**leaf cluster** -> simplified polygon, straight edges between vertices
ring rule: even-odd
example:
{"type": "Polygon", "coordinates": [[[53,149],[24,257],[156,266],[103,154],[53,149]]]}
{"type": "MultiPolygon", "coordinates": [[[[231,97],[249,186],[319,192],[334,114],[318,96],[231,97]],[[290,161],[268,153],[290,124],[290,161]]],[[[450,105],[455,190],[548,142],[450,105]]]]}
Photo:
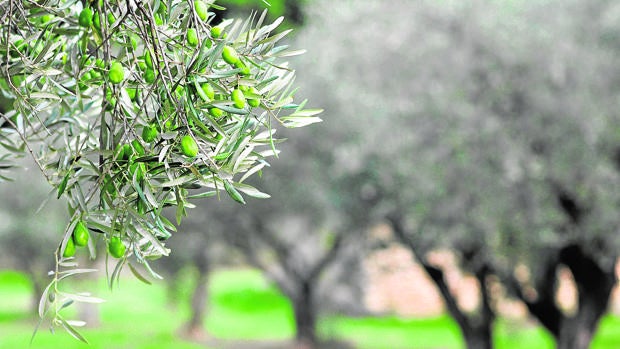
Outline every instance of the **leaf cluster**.
{"type": "MultiPolygon", "coordinates": [[[[168,206],[176,207],[176,224],[180,223],[195,199],[216,196],[222,191],[238,202],[245,203],[244,195],[265,198],[269,195],[243,182],[269,165],[268,159],[278,154],[274,122],[293,128],[318,122],[319,109],[305,109],[306,102],[294,103],[294,72],[282,58],[304,53],[279,43],[290,31],[275,33],[283,18],[266,25],[266,12],[253,14],[246,20],[226,20],[215,25],[211,9],[220,8],[209,1],[158,0],[142,2],[101,1],[85,2],[66,0],[41,2],[2,0],[0,4],[0,92],[12,102],[12,108],[0,115],[0,146],[10,154],[31,153],[57,198],[66,197],[71,218],[56,252],[57,265],[50,288],[59,295],[58,282],[72,273],[60,269],[74,267],[72,253],[65,253],[76,225],[83,223],[95,238],[87,242],[90,256],[95,258],[95,245],[99,241],[108,245],[109,254],[119,259],[110,276],[110,285],[116,280],[123,266],[131,260],[141,263],[153,277],[158,277],[147,261],[169,254],[165,242],[177,228],[161,213],[168,206]]],[[[41,315],[51,311],[54,324],[63,326],[72,333],[71,323],[60,318],[58,301],[44,295],[41,304],[41,315]]],[[[0,170],[13,166],[5,155],[1,155],[0,170]]],[[[141,279],[146,280],[131,263],[131,270],[141,279]]]]}

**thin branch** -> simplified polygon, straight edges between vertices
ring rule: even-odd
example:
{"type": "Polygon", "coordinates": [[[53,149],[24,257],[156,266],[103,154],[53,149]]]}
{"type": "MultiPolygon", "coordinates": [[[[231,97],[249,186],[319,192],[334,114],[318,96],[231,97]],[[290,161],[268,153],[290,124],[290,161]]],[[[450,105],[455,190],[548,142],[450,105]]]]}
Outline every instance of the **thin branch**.
{"type": "Polygon", "coordinates": [[[311,269],[306,278],[309,282],[314,282],[321,274],[328,265],[337,257],[341,250],[344,244],[343,242],[344,238],[343,234],[338,234],[335,239],[332,245],[329,249],[311,269]]]}

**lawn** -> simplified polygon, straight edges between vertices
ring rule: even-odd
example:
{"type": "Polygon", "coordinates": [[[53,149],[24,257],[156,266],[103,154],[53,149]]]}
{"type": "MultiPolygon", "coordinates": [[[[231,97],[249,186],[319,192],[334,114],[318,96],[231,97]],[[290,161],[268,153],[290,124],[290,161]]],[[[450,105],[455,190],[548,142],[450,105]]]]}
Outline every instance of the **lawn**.
{"type": "MultiPolygon", "coordinates": [[[[129,277],[122,280],[120,287],[112,292],[107,289],[104,280],[100,280],[96,288],[97,295],[108,300],[100,306],[101,326],[95,329],[84,329],[83,333],[90,342],[90,346],[79,343],[63,332],[53,335],[43,328],[35,338],[32,348],[103,348],[136,349],[175,348],[185,349],[218,347],[184,341],[177,336],[188,311],[186,306],[173,306],[168,302],[163,284],[149,286],[129,277]]],[[[213,274],[210,287],[211,302],[209,316],[206,323],[207,331],[223,343],[233,340],[282,341],[289,339],[293,333],[292,314],[288,302],[254,270],[222,270],[213,274]]],[[[462,348],[459,331],[454,322],[448,317],[425,319],[403,319],[395,317],[355,318],[332,316],[322,320],[319,326],[319,332],[322,336],[349,341],[361,349],[462,348]]],[[[36,321],[29,316],[29,283],[22,274],[4,271],[0,273],[0,348],[27,348],[36,321]]],[[[540,327],[516,325],[512,322],[498,321],[495,340],[497,348],[554,348],[551,339],[540,327]]],[[[620,348],[620,318],[609,316],[604,319],[593,344],[592,349],[620,348]]],[[[181,293],[181,298],[185,298],[189,292],[181,293]]]]}

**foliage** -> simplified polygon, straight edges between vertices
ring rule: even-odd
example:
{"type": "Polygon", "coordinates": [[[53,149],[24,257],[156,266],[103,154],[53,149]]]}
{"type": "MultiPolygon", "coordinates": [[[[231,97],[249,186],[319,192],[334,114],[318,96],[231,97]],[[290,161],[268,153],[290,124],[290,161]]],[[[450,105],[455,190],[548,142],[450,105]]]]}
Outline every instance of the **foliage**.
{"type": "Polygon", "coordinates": [[[150,267],[148,261],[170,253],[164,242],[177,228],[161,214],[164,207],[175,206],[177,225],[192,205],[191,200],[218,195],[223,190],[236,201],[244,202],[244,196],[269,197],[243,181],[268,165],[267,158],[277,155],[274,120],[287,127],[301,127],[319,121],[317,109],[304,109],[305,101],[297,104],[293,102],[295,73],[282,58],[303,53],[278,43],[289,31],[273,34],[283,18],[264,24],[266,13],[252,15],[245,21],[226,20],[213,24],[210,9],[219,7],[206,1],[150,1],[137,4],[113,1],[85,3],[69,0],[41,4],[28,1],[4,0],[0,2],[0,72],[2,93],[13,101],[13,108],[0,116],[0,145],[11,154],[30,153],[58,198],[65,197],[71,218],[56,252],[56,264],[52,281],[41,298],[40,316],[50,316],[53,325],[62,326],[79,339],[83,339],[72,327],[80,322],[67,322],[59,312],[74,301],[99,302],[98,298],[62,291],[57,284],[65,277],[90,271],[78,268],[74,259],[62,257],[76,225],[82,221],[97,238],[89,240],[87,248],[91,257],[95,259],[95,243],[121,240],[126,249],[114,247],[119,260],[109,274],[110,287],[116,281],[123,266],[127,264],[138,278],[144,279],[135,263],[140,263],[154,277],[159,277],[150,267]]]}

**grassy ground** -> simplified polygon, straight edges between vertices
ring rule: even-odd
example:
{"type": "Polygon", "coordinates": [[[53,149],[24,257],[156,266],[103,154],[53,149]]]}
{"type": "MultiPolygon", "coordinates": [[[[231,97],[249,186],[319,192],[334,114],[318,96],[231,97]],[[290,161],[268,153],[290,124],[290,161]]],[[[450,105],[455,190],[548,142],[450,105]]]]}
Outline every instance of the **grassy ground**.
{"type": "MultiPolygon", "coordinates": [[[[86,346],[76,341],[65,333],[51,334],[45,328],[36,335],[32,348],[105,348],[134,349],[177,348],[184,349],[241,347],[240,340],[251,341],[244,347],[253,348],[260,343],[281,343],[272,347],[281,347],[293,334],[292,314],[288,302],[260,277],[258,273],[248,270],[221,271],[213,275],[210,289],[211,297],[210,313],[206,325],[208,333],[219,340],[209,340],[199,344],[179,339],[178,333],[189,310],[184,307],[173,307],[168,302],[162,285],[146,286],[131,278],[123,279],[120,288],[112,293],[106,289],[104,279],[99,283],[96,294],[109,300],[100,307],[102,323],[99,328],[82,330],[92,345],[86,346]]],[[[452,349],[462,348],[459,331],[453,321],[447,317],[428,319],[402,319],[393,317],[365,318],[330,317],[321,321],[319,331],[322,336],[345,340],[362,349],[448,348],[452,349]]],[[[0,348],[27,348],[35,321],[29,314],[29,283],[21,274],[10,272],[0,272],[0,348]]],[[[537,327],[500,321],[496,329],[496,348],[524,348],[554,348],[551,339],[544,331],[537,327]]],[[[599,332],[593,344],[592,349],[620,348],[620,318],[611,316],[604,319],[599,332]]]]}

